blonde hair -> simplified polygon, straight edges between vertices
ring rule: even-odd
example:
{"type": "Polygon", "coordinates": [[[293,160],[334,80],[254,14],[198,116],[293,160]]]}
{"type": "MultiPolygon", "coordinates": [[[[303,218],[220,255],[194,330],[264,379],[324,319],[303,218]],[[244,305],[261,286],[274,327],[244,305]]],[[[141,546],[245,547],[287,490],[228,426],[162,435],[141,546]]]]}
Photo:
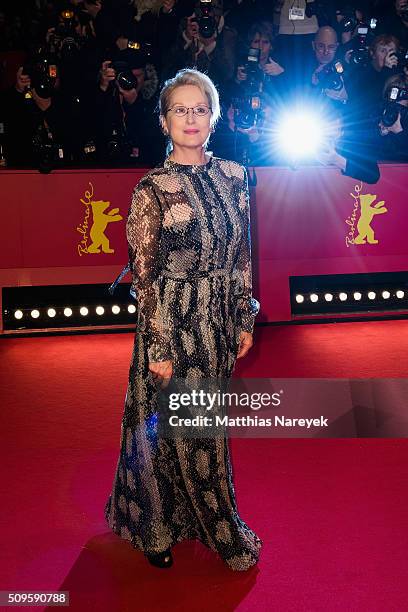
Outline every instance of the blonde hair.
{"type": "MultiPolygon", "coordinates": [[[[221,112],[218,92],[212,80],[205,74],[194,68],[186,68],[179,71],[173,78],[166,80],[160,94],[158,106],[161,125],[170,107],[170,99],[173,92],[179,87],[187,85],[192,85],[198,87],[203,95],[208,100],[208,104],[211,110],[210,123],[211,128],[214,128],[220,117],[221,112]]],[[[167,153],[171,150],[172,146],[170,141],[167,147],[167,153]]]]}

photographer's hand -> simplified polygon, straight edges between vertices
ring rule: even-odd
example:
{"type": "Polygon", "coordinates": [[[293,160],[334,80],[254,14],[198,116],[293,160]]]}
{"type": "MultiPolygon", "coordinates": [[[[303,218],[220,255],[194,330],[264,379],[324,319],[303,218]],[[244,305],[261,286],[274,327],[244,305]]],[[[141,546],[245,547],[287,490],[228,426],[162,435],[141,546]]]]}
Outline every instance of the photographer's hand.
{"type": "Polygon", "coordinates": [[[102,90],[106,92],[108,88],[110,83],[116,79],[116,74],[115,70],[111,66],[111,62],[109,60],[102,62],[102,67],[100,73],[99,81],[99,85],[102,90]]]}
{"type": "Polygon", "coordinates": [[[394,68],[398,63],[398,59],[394,51],[389,51],[385,57],[384,62],[384,66],[390,69],[394,68]]]}
{"type": "Polygon", "coordinates": [[[122,36],[120,36],[116,41],[116,46],[117,46],[119,50],[123,50],[127,49],[128,45],[129,39],[122,36]]]}
{"type": "Polygon", "coordinates": [[[237,67],[236,79],[235,79],[238,84],[242,82],[247,80],[247,76],[246,71],[244,66],[241,65],[237,67]]]}
{"type": "Polygon", "coordinates": [[[317,86],[319,83],[319,79],[317,75],[325,68],[325,65],[323,63],[316,68],[312,74],[311,81],[314,86],[317,86]]]}
{"type": "Polygon", "coordinates": [[[261,68],[266,75],[273,76],[277,76],[283,73],[285,69],[276,62],[270,58],[269,57],[269,61],[262,66],[261,67],[261,68]]]}
{"type": "Polygon", "coordinates": [[[380,132],[382,136],[386,136],[390,133],[397,134],[402,132],[403,128],[401,122],[401,114],[399,113],[396,121],[390,126],[385,126],[381,121],[379,124],[380,132]]]}
{"type": "Polygon", "coordinates": [[[129,104],[133,104],[136,100],[138,96],[138,91],[134,88],[130,90],[125,90],[121,88],[118,86],[119,91],[125,101],[129,104]]]}
{"type": "Polygon", "coordinates": [[[55,32],[55,27],[54,27],[47,29],[46,38],[46,43],[49,44],[51,39],[55,32]]]}
{"type": "Polygon", "coordinates": [[[31,91],[33,100],[41,111],[45,112],[50,107],[52,102],[50,97],[46,98],[41,98],[36,92],[34,88],[31,91]]]}
{"type": "Polygon", "coordinates": [[[345,52],[344,59],[347,64],[350,64],[351,57],[353,53],[353,49],[349,49],[346,53],[345,52]]]}
{"type": "Polygon", "coordinates": [[[16,90],[20,93],[24,93],[27,88],[30,88],[31,84],[31,80],[29,76],[24,74],[23,73],[23,67],[21,66],[18,70],[16,74],[16,82],[15,86],[16,90]]]}
{"type": "Polygon", "coordinates": [[[331,99],[337,101],[346,102],[348,99],[348,95],[343,82],[343,87],[339,90],[329,89],[325,89],[324,91],[325,95],[331,99]]]}
{"type": "Polygon", "coordinates": [[[199,33],[199,29],[198,24],[194,15],[187,17],[187,23],[185,33],[186,37],[191,41],[198,42],[199,33]]]}

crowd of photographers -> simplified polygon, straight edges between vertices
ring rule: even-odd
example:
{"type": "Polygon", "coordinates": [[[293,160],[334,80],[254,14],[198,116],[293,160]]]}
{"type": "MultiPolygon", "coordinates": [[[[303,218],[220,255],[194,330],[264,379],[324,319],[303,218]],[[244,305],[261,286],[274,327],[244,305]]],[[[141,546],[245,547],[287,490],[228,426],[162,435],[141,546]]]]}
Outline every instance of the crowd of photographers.
{"type": "Polygon", "coordinates": [[[194,66],[210,75],[219,89],[223,115],[208,147],[217,155],[251,165],[272,165],[283,161],[276,136],[284,112],[295,115],[308,106],[329,119],[329,128],[315,158],[324,165],[334,165],[347,174],[371,182],[378,180],[378,160],[408,161],[408,0],[223,0],[34,0],[0,10],[0,34],[2,55],[20,48],[26,58],[16,73],[14,85],[1,91],[0,132],[0,162],[10,167],[37,167],[45,171],[62,166],[154,165],[163,159],[166,144],[159,125],[156,109],[160,86],[179,69],[194,66]]]}

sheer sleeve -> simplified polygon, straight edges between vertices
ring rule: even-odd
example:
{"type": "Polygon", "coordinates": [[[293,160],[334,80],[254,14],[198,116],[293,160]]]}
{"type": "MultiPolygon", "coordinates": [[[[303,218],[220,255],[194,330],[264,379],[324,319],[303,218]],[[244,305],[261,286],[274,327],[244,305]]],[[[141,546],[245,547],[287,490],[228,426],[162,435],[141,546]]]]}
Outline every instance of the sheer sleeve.
{"type": "Polygon", "coordinates": [[[146,343],[149,361],[163,361],[172,359],[168,330],[165,323],[162,306],[162,296],[160,296],[158,278],[161,267],[160,239],[162,223],[162,215],[160,203],[151,185],[144,183],[138,185],[133,192],[126,227],[126,231],[132,277],[132,288],[135,292],[138,307],[137,332],[143,335],[146,343]]]}
{"type": "Polygon", "coordinates": [[[251,250],[250,219],[250,202],[247,172],[245,167],[241,166],[243,175],[240,181],[239,194],[239,206],[243,219],[243,236],[239,253],[235,269],[239,271],[242,279],[243,291],[238,309],[238,324],[242,330],[252,333],[256,317],[260,308],[260,304],[252,295],[252,273],[251,250]]]}

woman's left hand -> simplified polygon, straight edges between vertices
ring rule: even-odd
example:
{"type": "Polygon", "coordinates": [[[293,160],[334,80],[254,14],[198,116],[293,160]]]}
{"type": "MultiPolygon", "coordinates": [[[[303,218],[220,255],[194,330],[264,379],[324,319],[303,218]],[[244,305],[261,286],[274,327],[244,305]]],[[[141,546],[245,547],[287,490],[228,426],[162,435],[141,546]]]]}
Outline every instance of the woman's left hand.
{"type": "Polygon", "coordinates": [[[240,342],[239,349],[237,355],[237,359],[245,356],[246,355],[253,344],[253,336],[250,332],[242,331],[240,335],[240,342]]]}

